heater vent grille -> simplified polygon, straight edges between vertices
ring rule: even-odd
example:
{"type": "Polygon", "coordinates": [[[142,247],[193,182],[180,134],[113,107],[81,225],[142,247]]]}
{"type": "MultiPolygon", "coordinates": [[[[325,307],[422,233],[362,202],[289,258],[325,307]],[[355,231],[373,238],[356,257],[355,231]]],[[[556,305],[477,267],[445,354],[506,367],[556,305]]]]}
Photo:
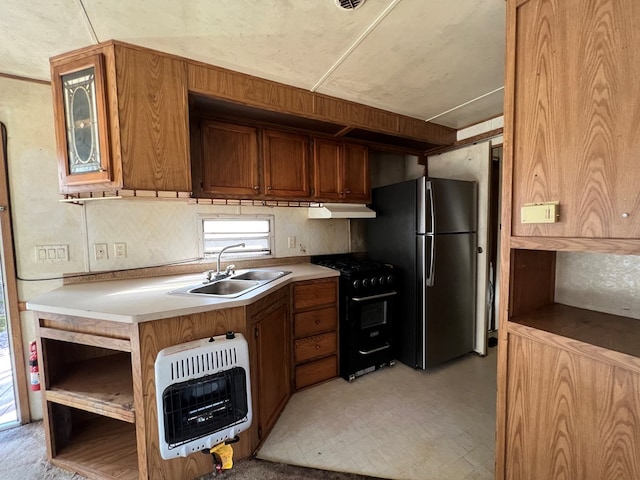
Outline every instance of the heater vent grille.
{"type": "Polygon", "coordinates": [[[209,448],[233,438],[250,426],[252,421],[251,397],[248,346],[246,339],[240,334],[229,333],[165,348],[158,353],[155,363],[156,404],[158,415],[158,429],[161,455],[164,460],[192,454],[209,448]]]}
{"type": "Polygon", "coordinates": [[[238,364],[238,354],[236,348],[226,348],[213,351],[201,351],[186,357],[175,360],[170,363],[170,367],[171,371],[170,376],[172,381],[179,381],[196,377],[233,367],[238,364]]]}

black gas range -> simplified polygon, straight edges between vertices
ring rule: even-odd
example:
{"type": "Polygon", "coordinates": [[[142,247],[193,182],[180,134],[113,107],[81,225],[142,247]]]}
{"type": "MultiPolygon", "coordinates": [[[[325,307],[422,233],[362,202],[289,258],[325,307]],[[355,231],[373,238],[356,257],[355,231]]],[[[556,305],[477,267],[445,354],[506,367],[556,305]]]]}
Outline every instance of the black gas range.
{"type": "Polygon", "coordinates": [[[385,366],[393,365],[393,318],[397,310],[398,284],[398,270],[392,265],[373,261],[367,258],[350,254],[313,256],[310,262],[340,271],[339,287],[340,305],[340,375],[349,381],[385,366]]]}

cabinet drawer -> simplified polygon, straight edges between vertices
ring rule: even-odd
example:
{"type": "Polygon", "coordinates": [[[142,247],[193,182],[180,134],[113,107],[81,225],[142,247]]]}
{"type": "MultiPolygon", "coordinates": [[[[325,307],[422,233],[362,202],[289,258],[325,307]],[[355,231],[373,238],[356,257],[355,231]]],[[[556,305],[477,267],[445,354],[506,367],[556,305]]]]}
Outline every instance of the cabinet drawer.
{"type": "Polygon", "coordinates": [[[293,293],[293,299],[294,309],[302,309],[331,304],[335,304],[337,301],[337,283],[334,281],[329,281],[325,282],[313,283],[294,286],[293,293]]]}
{"type": "Polygon", "coordinates": [[[298,366],[295,370],[295,388],[299,389],[330,379],[336,377],[338,373],[337,368],[337,357],[334,355],[323,359],[298,366]]]}
{"type": "Polygon", "coordinates": [[[294,315],[294,337],[302,337],[311,335],[330,330],[335,330],[337,325],[337,307],[329,307],[296,314],[294,315]]]}
{"type": "Polygon", "coordinates": [[[308,337],[294,341],[294,358],[296,363],[305,361],[310,359],[327,355],[337,352],[337,336],[335,332],[331,332],[325,334],[308,337]]]}

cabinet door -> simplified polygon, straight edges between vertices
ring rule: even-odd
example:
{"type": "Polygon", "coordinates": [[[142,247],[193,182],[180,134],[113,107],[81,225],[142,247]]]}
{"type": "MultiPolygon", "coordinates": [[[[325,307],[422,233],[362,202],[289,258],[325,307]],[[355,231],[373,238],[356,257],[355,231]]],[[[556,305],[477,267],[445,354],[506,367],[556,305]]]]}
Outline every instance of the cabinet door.
{"type": "Polygon", "coordinates": [[[524,480],[553,479],[579,479],[583,480],[622,479],[628,480],[640,478],[640,375],[636,369],[627,369],[517,335],[510,335],[508,344],[507,435],[506,441],[505,478],[524,480]]]}
{"type": "Polygon", "coordinates": [[[103,187],[119,187],[110,183],[119,180],[114,174],[110,148],[105,75],[105,62],[102,52],[78,59],[51,63],[51,71],[54,107],[60,189],[63,194],[103,187]]]}
{"type": "Polygon", "coordinates": [[[290,394],[290,349],[288,311],[286,303],[282,302],[277,308],[268,310],[268,313],[255,319],[256,346],[257,353],[259,400],[259,413],[258,417],[259,427],[259,435],[264,438],[276,421],[287,402],[290,394]]]}
{"type": "MultiPolygon", "coordinates": [[[[542,0],[510,3],[509,21],[514,32],[515,50],[508,64],[507,76],[514,79],[509,91],[513,97],[513,234],[517,236],[640,238],[640,198],[638,160],[640,152],[640,130],[637,125],[640,118],[638,79],[640,72],[640,58],[631,46],[640,44],[640,2],[632,0],[585,2],[581,0],[552,1],[542,0]],[[520,208],[527,202],[560,201],[560,222],[552,224],[521,224],[520,208]]],[[[509,115],[510,97],[507,93],[505,114],[509,115]]]]}
{"type": "Polygon", "coordinates": [[[342,143],[329,140],[319,139],[314,139],[313,144],[314,148],[313,155],[314,190],[313,197],[317,199],[328,200],[340,200],[342,197],[342,191],[340,182],[341,178],[343,148],[342,143]]]}
{"type": "Polygon", "coordinates": [[[206,194],[247,197],[259,193],[258,176],[257,135],[255,128],[210,121],[204,121],[201,126],[202,134],[202,192],[206,194]]]}
{"type": "Polygon", "coordinates": [[[306,199],[310,196],[309,179],[309,141],[307,136],[268,130],[264,130],[262,138],[263,146],[263,175],[265,194],[273,197],[306,199]]]}
{"type": "Polygon", "coordinates": [[[355,202],[369,202],[371,199],[369,175],[368,154],[368,147],[357,144],[344,143],[344,148],[342,185],[345,200],[355,202]]]}
{"type": "Polygon", "coordinates": [[[124,188],[130,189],[191,192],[191,173],[189,153],[189,133],[187,95],[187,71],[186,62],[171,57],[127,47],[115,45],[115,64],[118,99],[118,116],[124,188]]]}

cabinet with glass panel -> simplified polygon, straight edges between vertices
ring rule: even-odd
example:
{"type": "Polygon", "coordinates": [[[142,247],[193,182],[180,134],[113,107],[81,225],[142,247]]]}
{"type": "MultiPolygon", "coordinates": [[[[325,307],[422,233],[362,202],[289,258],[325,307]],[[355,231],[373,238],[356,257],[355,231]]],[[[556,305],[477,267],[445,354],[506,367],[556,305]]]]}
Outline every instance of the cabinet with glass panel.
{"type": "Polygon", "coordinates": [[[191,188],[188,137],[188,122],[186,64],[184,60],[120,42],[111,41],[52,58],[51,67],[60,191],[66,194],[117,190],[121,189],[189,192],[191,188]]]}

